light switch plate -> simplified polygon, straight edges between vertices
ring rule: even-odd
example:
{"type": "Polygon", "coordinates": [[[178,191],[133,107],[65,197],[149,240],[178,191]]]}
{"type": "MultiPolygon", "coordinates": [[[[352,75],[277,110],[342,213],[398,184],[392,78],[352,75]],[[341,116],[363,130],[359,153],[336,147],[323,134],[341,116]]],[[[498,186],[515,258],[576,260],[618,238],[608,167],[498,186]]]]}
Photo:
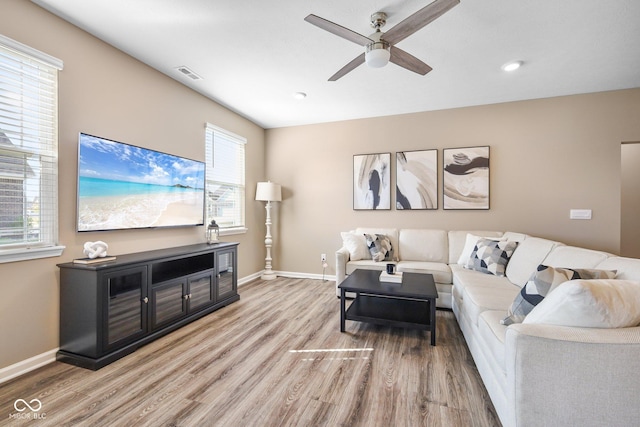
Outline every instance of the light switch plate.
{"type": "Polygon", "coordinates": [[[570,212],[570,219],[574,219],[589,220],[592,218],[592,210],[590,209],[571,209],[570,212]]]}

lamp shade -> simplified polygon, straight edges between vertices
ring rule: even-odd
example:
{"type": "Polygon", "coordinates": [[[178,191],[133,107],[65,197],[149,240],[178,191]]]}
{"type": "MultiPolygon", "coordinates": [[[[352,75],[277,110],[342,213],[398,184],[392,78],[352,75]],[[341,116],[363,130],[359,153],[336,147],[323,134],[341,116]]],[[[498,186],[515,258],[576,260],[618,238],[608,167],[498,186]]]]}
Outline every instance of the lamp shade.
{"type": "Polygon", "coordinates": [[[259,182],[257,185],[256,195],[255,199],[258,201],[282,201],[281,190],[281,185],[274,183],[270,182],[259,182]]]}

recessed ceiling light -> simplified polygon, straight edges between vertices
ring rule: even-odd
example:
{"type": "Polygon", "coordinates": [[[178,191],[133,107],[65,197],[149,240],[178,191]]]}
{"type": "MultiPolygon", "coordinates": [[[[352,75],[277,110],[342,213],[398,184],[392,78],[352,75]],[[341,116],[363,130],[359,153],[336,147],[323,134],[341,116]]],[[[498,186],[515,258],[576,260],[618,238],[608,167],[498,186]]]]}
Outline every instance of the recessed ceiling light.
{"type": "Polygon", "coordinates": [[[303,92],[296,92],[292,94],[295,99],[301,100],[306,98],[307,96],[307,94],[303,92]]]}
{"type": "Polygon", "coordinates": [[[511,72],[516,70],[522,66],[523,65],[523,61],[517,60],[519,61],[515,61],[509,62],[505,64],[501,67],[504,71],[511,72]]]}

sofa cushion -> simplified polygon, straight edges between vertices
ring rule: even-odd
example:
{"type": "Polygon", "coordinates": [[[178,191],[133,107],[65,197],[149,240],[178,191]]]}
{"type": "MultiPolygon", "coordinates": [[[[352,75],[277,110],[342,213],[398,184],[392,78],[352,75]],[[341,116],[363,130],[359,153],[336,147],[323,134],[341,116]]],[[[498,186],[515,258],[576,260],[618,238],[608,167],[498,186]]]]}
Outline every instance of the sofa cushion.
{"type": "MultiPolygon", "coordinates": [[[[461,290],[461,291],[468,286],[500,288],[510,290],[514,289],[514,285],[505,277],[490,275],[479,272],[473,270],[469,270],[456,264],[451,264],[450,266],[452,273],[452,281],[455,287],[461,290]]],[[[520,287],[516,287],[516,292],[520,287]]],[[[504,309],[506,312],[508,305],[504,309]]]]}
{"type": "Polygon", "coordinates": [[[394,249],[389,238],[385,235],[379,234],[365,234],[364,236],[366,240],[372,260],[377,262],[388,261],[395,259],[393,258],[394,249]]]}
{"type": "Polygon", "coordinates": [[[539,265],[536,272],[533,273],[527,283],[521,290],[515,298],[506,316],[501,323],[505,325],[509,325],[515,323],[521,323],[524,319],[532,310],[537,305],[553,290],[558,286],[566,281],[580,279],[611,279],[615,277],[615,271],[611,271],[590,269],[574,269],[551,267],[543,265],[539,265]]]}
{"type": "Polygon", "coordinates": [[[381,271],[386,269],[386,263],[376,262],[370,259],[366,260],[351,261],[347,263],[345,273],[348,275],[352,273],[357,269],[377,270],[381,271]]]}
{"type": "Polygon", "coordinates": [[[489,274],[500,276],[505,276],[505,270],[511,256],[519,243],[502,240],[491,240],[482,238],[476,242],[475,246],[466,265],[467,268],[489,274]]]}
{"type": "Polygon", "coordinates": [[[479,337],[484,344],[489,353],[493,356],[501,371],[506,375],[505,358],[506,351],[505,346],[505,341],[507,326],[501,324],[500,321],[505,316],[506,312],[502,311],[486,310],[480,314],[478,321],[478,331],[479,337]]]}
{"type": "Polygon", "coordinates": [[[506,312],[517,293],[519,292],[520,288],[511,284],[510,288],[500,287],[492,287],[468,286],[464,289],[462,297],[470,320],[477,325],[479,316],[483,312],[487,310],[496,310],[506,312]]]}
{"type": "Polygon", "coordinates": [[[397,263],[397,269],[402,272],[423,273],[427,273],[432,274],[436,283],[451,284],[452,282],[452,277],[451,270],[447,264],[438,262],[429,262],[407,261],[404,260],[397,263]]]}
{"type": "Polygon", "coordinates": [[[416,229],[399,229],[399,244],[397,248],[399,259],[403,261],[425,261],[432,262],[447,263],[448,257],[448,239],[446,230],[416,229]]]}
{"type": "Polygon", "coordinates": [[[601,263],[597,265],[597,269],[612,270],[616,270],[616,279],[631,280],[640,280],[640,259],[614,256],[608,258],[601,263]]]}
{"type": "Polygon", "coordinates": [[[605,260],[611,255],[607,253],[588,249],[571,246],[557,246],[547,256],[542,263],[543,264],[555,267],[572,268],[594,268],[605,260]]]}
{"type": "Polygon", "coordinates": [[[605,279],[603,280],[575,280],[566,282],[560,285],[529,313],[522,323],[527,324],[548,324],[564,326],[595,328],[620,328],[631,327],[640,325],[640,282],[614,279],[605,279]]]}
{"type": "Polygon", "coordinates": [[[500,238],[503,234],[502,232],[494,231],[449,231],[448,234],[449,259],[448,264],[457,264],[466,243],[467,234],[471,234],[477,236],[481,236],[487,238],[500,238]]]}
{"type": "Polygon", "coordinates": [[[537,266],[541,264],[554,247],[562,244],[558,242],[535,237],[529,237],[519,243],[508,264],[506,270],[506,275],[512,283],[522,287],[526,284],[530,277],[536,270],[537,266]]]}
{"type": "Polygon", "coordinates": [[[357,234],[353,232],[342,232],[341,236],[343,240],[343,246],[348,250],[350,257],[350,261],[355,261],[365,259],[370,259],[371,257],[366,241],[364,234],[357,234]]]}

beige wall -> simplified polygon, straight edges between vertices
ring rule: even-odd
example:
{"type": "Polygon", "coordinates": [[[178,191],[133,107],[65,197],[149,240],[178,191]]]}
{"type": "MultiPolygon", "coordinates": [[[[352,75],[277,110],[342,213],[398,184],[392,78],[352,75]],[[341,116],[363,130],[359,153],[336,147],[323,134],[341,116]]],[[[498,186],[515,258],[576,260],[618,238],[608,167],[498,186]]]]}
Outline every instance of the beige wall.
{"type": "Polygon", "coordinates": [[[58,347],[58,263],[67,262],[82,255],[82,246],[85,241],[104,240],[109,244],[109,252],[115,254],[204,242],[204,227],[111,232],[75,233],[77,150],[78,132],[84,132],[204,161],[204,125],[209,122],[247,138],[247,221],[249,233],[222,239],[228,241],[239,241],[239,276],[244,277],[260,271],[264,265],[264,208],[252,199],[255,183],[264,179],[264,130],[256,125],[104,43],[25,0],[3,0],[0,15],[0,33],[63,60],[65,69],[59,74],[59,189],[60,243],[67,246],[62,257],[31,261],[0,264],[0,369],[58,347]]]}
{"type": "MultiPolygon", "coordinates": [[[[281,184],[285,197],[275,218],[279,228],[275,234],[274,266],[276,270],[321,273],[320,254],[327,252],[333,275],[336,249],[341,245],[340,232],[360,226],[507,230],[523,232],[572,244],[617,253],[620,241],[620,146],[622,141],[638,140],[640,136],[640,89],[564,97],[342,122],[267,130],[267,174],[270,179],[281,184]],[[490,145],[490,211],[443,211],[442,206],[442,172],[439,172],[439,209],[431,211],[353,211],[352,206],[352,156],[356,154],[427,149],[438,149],[438,163],[442,168],[442,148],[490,145]],[[593,220],[568,220],[571,208],[593,209],[593,220]]],[[[392,160],[392,183],[395,190],[395,160],[392,160]]]]}
{"type": "Polygon", "coordinates": [[[621,146],[621,162],[622,166],[621,175],[622,188],[621,191],[621,232],[620,253],[625,256],[632,257],[640,257],[640,142],[626,143],[621,146]]]}

